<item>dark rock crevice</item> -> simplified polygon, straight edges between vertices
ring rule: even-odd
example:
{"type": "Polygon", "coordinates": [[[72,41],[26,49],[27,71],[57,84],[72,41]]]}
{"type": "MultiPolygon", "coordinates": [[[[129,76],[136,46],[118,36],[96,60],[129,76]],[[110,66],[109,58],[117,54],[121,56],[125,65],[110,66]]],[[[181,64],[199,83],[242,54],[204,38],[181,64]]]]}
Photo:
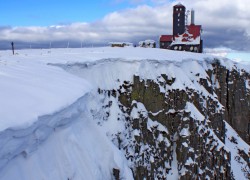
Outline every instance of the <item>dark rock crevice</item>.
{"type": "MultiPolygon", "coordinates": [[[[210,80],[212,75],[216,76],[215,81],[218,81],[219,87],[214,89],[218,97],[219,102],[225,107],[224,119],[239,133],[239,134],[249,145],[250,143],[248,125],[250,122],[250,106],[249,89],[246,88],[246,81],[250,79],[249,74],[244,71],[240,71],[236,69],[229,70],[222,66],[218,62],[213,65],[213,70],[212,74],[208,73],[210,76],[210,80]]],[[[211,82],[215,84],[217,82],[211,82]]]]}

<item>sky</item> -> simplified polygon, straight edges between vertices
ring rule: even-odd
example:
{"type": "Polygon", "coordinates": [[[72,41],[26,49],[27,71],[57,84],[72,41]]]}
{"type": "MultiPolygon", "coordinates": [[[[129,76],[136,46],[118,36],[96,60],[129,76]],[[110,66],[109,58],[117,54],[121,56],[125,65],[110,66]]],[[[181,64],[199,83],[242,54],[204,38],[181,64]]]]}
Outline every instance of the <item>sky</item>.
{"type": "Polygon", "coordinates": [[[112,41],[127,41],[137,43],[142,40],[151,39],[158,41],[160,35],[167,34],[172,34],[172,6],[180,2],[189,10],[193,8],[195,11],[195,24],[202,25],[203,31],[202,36],[205,48],[220,48],[224,47],[229,49],[245,51],[250,51],[250,5],[249,0],[183,0],[176,1],[174,0],[92,0],[90,1],[82,0],[13,0],[9,1],[1,0],[0,13],[0,49],[8,48],[11,41],[14,41],[17,47],[34,47],[44,46],[65,47],[69,45],[73,47],[105,45],[112,41]]]}
{"type": "Polygon", "coordinates": [[[99,20],[107,14],[114,11],[118,11],[126,8],[135,7],[138,3],[122,1],[122,0],[119,1],[95,0],[88,1],[84,0],[47,0],[18,0],[6,1],[2,0],[1,5],[1,18],[2,16],[1,25],[22,26],[47,26],[61,24],[67,24],[77,22],[91,22],[99,20]]]}

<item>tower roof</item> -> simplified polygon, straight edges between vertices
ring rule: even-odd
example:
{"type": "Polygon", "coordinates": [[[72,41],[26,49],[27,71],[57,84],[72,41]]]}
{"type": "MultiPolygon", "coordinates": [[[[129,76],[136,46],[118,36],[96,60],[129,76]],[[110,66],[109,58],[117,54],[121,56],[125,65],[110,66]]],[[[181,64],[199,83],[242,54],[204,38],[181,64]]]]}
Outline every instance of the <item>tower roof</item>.
{"type": "Polygon", "coordinates": [[[175,7],[186,7],[180,3],[179,3],[174,6],[175,7]]]}

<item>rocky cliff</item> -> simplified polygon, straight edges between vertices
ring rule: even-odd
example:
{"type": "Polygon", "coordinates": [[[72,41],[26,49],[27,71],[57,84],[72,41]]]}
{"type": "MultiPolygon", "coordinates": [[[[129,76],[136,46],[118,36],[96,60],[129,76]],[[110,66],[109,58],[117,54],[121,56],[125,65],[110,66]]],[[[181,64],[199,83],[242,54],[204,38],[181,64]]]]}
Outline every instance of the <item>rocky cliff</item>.
{"type": "MultiPolygon", "coordinates": [[[[249,147],[245,142],[249,143],[250,123],[250,91],[249,86],[250,74],[241,68],[215,59],[211,61],[194,61],[190,60],[179,63],[161,63],[157,61],[143,61],[132,64],[128,62],[122,62],[131,68],[126,67],[129,75],[125,77],[113,77],[111,71],[119,71],[125,67],[121,64],[120,69],[112,69],[111,64],[116,64],[117,60],[102,60],[103,74],[109,75],[104,78],[114,78],[115,84],[112,88],[103,86],[102,80],[89,79],[96,82],[98,88],[89,99],[91,103],[99,103],[102,107],[98,109],[89,106],[89,110],[99,126],[103,128],[110,139],[126,156],[135,179],[227,179],[250,178],[250,163],[249,158],[250,154],[249,147]],[[144,72],[140,73],[143,68],[144,72]]],[[[97,64],[72,64],[62,68],[70,72],[86,78],[90,68],[94,74],[97,64]]],[[[119,180],[119,169],[114,169],[114,176],[119,180]]]]}

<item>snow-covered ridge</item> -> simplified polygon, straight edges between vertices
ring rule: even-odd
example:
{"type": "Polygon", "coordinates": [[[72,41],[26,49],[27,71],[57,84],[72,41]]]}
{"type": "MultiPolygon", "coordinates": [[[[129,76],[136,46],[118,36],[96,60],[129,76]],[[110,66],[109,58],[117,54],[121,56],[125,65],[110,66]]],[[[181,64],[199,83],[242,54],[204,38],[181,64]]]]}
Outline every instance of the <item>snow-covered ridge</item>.
{"type": "MultiPolygon", "coordinates": [[[[86,162],[97,161],[102,155],[102,150],[97,151],[98,158],[92,157],[90,148],[86,154],[80,154],[86,150],[86,145],[93,148],[107,148],[108,157],[101,166],[101,172],[89,174],[88,178],[94,178],[101,179],[103,175],[107,180],[112,172],[109,171],[116,166],[120,169],[124,169],[122,177],[126,174],[131,178],[131,173],[126,162],[117,147],[113,147],[108,139],[105,135],[108,131],[115,132],[117,127],[111,127],[112,123],[116,123],[122,129],[120,122],[107,122],[105,128],[96,134],[90,133],[91,137],[87,137],[90,131],[96,132],[97,127],[92,121],[97,121],[96,117],[92,117],[90,106],[97,110],[101,104],[88,100],[92,96],[97,96],[97,88],[108,90],[117,89],[122,85],[124,81],[132,81],[134,75],[138,76],[142,79],[150,79],[158,82],[162,92],[175,89],[184,90],[188,87],[208,97],[216,99],[216,95],[210,93],[202,86],[198,82],[200,78],[206,79],[208,76],[205,70],[212,69],[211,64],[214,60],[214,57],[204,54],[196,54],[185,52],[175,52],[166,50],[137,48],[91,48],[87,49],[63,49],[41,50],[26,50],[18,51],[18,54],[14,56],[10,55],[10,51],[0,52],[0,89],[5,90],[0,93],[1,102],[0,100],[0,180],[1,178],[1,167],[4,177],[10,177],[13,164],[26,162],[35,162],[36,152],[46,157],[46,152],[41,151],[47,148],[53,150],[44,145],[52,139],[50,144],[51,146],[57,141],[55,137],[59,138],[63,135],[62,142],[69,135],[79,156],[91,156],[86,162]],[[161,86],[161,82],[164,81],[162,74],[167,75],[169,79],[176,79],[170,86],[161,86]],[[76,129],[76,124],[80,126],[76,134],[68,129],[76,129]],[[6,171],[3,168],[10,161],[6,171]],[[103,141],[103,145],[98,145],[99,141],[103,141]],[[79,143],[80,139],[87,143],[79,143]],[[81,139],[80,135],[87,136],[81,139]],[[104,137],[99,139],[99,135],[104,137]],[[122,159],[117,160],[117,156],[122,159]],[[108,164],[108,160],[113,163],[108,164]],[[88,131],[86,127],[90,128],[88,131]]],[[[50,169],[46,169],[46,173],[50,174],[49,179],[78,178],[84,177],[84,174],[79,175],[74,175],[75,170],[73,168],[66,172],[51,175],[50,169]]],[[[229,69],[236,68],[240,71],[241,65],[225,59],[219,61],[229,69]]],[[[72,159],[77,159],[73,156],[69,156],[62,166],[58,166],[62,171],[74,163],[72,159]]],[[[61,145],[67,149],[61,154],[60,158],[72,152],[68,146],[63,144],[56,144],[59,151],[61,145]]],[[[98,168],[99,162],[95,162],[89,167],[94,168],[98,168]]],[[[121,113],[118,108],[111,109],[116,113],[121,113]]],[[[247,152],[249,148],[244,143],[244,151],[247,152]]],[[[44,167],[40,171],[40,175],[45,172],[44,167]]],[[[223,107],[219,106],[217,111],[222,111],[223,107]]],[[[15,171],[18,171],[18,167],[14,167],[15,171]]],[[[28,173],[24,167],[22,171],[28,173]]],[[[243,143],[239,137],[238,142],[243,143]]],[[[51,158],[53,163],[56,158],[51,158]]],[[[113,102],[118,101],[113,98],[113,102]]],[[[198,113],[194,114],[194,118],[198,113]]],[[[230,129],[228,125],[226,129],[230,129]]],[[[135,131],[136,134],[140,133],[135,131]]]]}
{"type": "MultiPolygon", "coordinates": [[[[88,81],[95,89],[99,88],[104,89],[116,89],[121,86],[123,82],[128,80],[132,81],[134,75],[138,76],[142,79],[146,80],[149,79],[154,80],[159,82],[164,81],[163,77],[161,75],[163,74],[167,76],[171,79],[177,79],[171,86],[163,87],[160,86],[162,92],[175,89],[184,90],[188,87],[202,93],[207,97],[216,98],[218,95],[208,93],[206,89],[202,86],[200,86],[199,82],[200,78],[205,79],[209,78],[206,71],[213,68],[212,67],[211,63],[217,60],[212,59],[196,60],[189,59],[185,59],[178,62],[171,60],[167,61],[161,60],[153,60],[147,59],[143,60],[139,60],[119,59],[111,58],[109,59],[103,59],[92,62],[88,61],[86,62],[82,62],[63,64],[51,64],[49,65],[57,66],[62,68],[66,71],[78,76],[88,81]]],[[[235,66],[232,62],[222,62],[232,68],[235,68],[235,66]]]]}

